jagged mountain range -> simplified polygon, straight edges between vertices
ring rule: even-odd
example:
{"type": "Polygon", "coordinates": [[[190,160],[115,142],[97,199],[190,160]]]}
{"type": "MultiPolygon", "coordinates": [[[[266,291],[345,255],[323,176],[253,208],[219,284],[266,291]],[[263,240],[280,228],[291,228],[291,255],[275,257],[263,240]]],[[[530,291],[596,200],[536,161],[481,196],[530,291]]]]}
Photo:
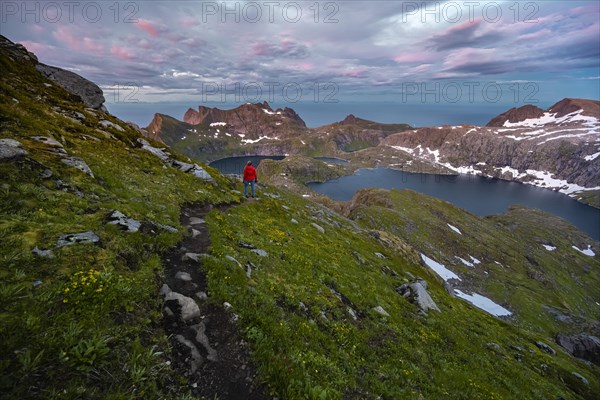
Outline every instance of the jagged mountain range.
{"type": "Polygon", "coordinates": [[[391,135],[383,140],[381,144],[442,165],[461,173],[470,173],[530,183],[539,186],[558,190],[566,194],[600,190],[600,101],[566,98],[545,110],[530,106],[514,108],[494,118],[484,127],[468,125],[422,128],[391,135]]]}
{"type": "MultiPolygon", "coordinates": [[[[493,118],[486,126],[467,125],[426,127],[414,129],[404,124],[383,124],[362,119],[350,115],[343,121],[313,129],[307,127],[298,114],[290,108],[272,110],[268,103],[245,104],[229,111],[200,106],[197,111],[192,109],[186,112],[183,121],[158,113],[146,130],[150,138],[161,141],[195,158],[205,161],[225,156],[254,154],[267,155],[300,154],[317,156],[330,155],[351,159],[355,155],[348,152],[370,149],[384,153],[391,149],[444,171],[473,174],[523,182],[560,191],[585,202],[598,206],[600,189],[600,101],[565,98],[546,110],[530,105],[514,108],[493,118]]],[[[399,167],[389,159],[378,162],[380,166],[399,167]]],[[[402,167],[414,171],[409,162],[402,167]]]]}

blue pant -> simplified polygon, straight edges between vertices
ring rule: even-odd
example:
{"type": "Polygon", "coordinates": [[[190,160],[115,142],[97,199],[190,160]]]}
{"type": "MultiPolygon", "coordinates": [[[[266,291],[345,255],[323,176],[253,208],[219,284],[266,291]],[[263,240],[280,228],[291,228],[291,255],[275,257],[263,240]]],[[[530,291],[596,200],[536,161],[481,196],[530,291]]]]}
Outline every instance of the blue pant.
{"type": "Polygon", "coordinates": [[[251,180],[251,181],[244,180],[244,193],[247,198],[248,196],[248,184],[250,184],[251,188],[252,197],[256,196],[255,195],[255,180],[251,180]]]}

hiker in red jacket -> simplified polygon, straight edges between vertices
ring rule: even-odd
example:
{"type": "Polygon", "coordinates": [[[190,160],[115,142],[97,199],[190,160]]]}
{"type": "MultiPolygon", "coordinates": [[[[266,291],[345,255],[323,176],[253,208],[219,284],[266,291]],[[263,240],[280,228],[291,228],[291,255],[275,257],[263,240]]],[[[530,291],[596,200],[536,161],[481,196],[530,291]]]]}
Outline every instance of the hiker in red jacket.
{"type": "Polygon", "coordinates": [[[252,197],[255,198],[255,182],[257,182],[257,174],[255,169],[252,165],[252,161],[248,161],[244,169],[243,173],[244,193],[247,198],[248,196],[248,184],[250,184],[251,188],[252,197]]]}

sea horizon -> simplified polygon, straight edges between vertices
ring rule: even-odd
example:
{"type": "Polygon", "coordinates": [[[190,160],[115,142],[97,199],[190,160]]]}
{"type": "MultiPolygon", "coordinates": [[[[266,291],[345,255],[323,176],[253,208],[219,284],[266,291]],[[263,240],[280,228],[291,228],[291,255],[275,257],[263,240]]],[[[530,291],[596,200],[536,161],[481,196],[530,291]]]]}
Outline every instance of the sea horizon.
{"type": "MultiPolygon", "coordinates": [[[[487,124],[494,117],[514,107],[520,107],[526,104],[504,103],[471,103],[451,104],[425,103],[407,103],[388,101],[368,102],[346,101],[340,101],[336,103],[321,103],[309,102],[281,103],[273,102],[269,104],[273,109],[287,107],[294,109],[306,123],[307,127],[314,128],[341,121],[350,114],[360,118],[382,123],[405,123],[415,127],[439,126],[444,125],[473,125],[482,126],[487,124]]],[[[107,102],[106,106],[111,113],[123,120],[133,122],[144,128],[149,125],[155,113],[160,113],[182,120],[185,112],[190,108],[197,109],[199,105],[224,109],[232,109],[244,103],[205,102],[207,103],[171,102],[158,103],[140,102],[107,102]]],[[[538,107],[545,109],[561,99],[557,99],[553,102],[532,104],[538,107]]]]}

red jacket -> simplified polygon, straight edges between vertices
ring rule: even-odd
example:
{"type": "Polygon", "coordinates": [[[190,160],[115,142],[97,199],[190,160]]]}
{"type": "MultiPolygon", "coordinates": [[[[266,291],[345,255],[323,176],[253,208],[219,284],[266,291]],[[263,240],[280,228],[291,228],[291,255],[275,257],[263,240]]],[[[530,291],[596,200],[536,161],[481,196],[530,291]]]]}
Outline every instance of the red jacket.
{"type": "Polygon", "coordinates": [[[246,181],[252,181],[257,179],[257,176],[255,168],[251,165],[247,165],[244,170],[243,175],[243,180],[246,181]]]}

